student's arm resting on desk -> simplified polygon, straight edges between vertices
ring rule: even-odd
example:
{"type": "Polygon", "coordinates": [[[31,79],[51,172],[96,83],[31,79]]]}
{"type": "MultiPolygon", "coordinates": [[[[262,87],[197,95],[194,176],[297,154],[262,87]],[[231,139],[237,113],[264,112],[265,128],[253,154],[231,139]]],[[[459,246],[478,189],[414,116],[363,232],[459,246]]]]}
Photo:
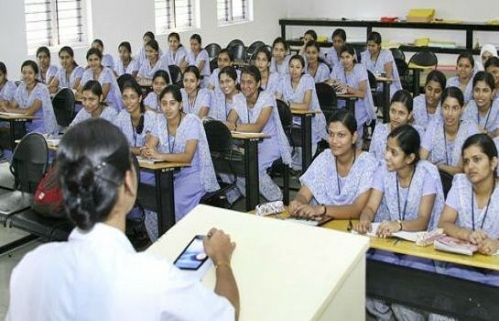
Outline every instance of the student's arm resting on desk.
{"type": "Polygon", "coordinates": [[[15,100],[11,101],[10,107],[5,107],[1,109],[6,112],[15,113],[30,116],[34,115],[37,112],[42,108],[42,101],[38,99],[35,99],[30,107],[23,109],[25,108],[19,108],[19,106],[15,100]]]}
{"type": "Polygon", "coordinates": [[[157,147],[159,139],[153,135],[149,135],[146,142],[145,146],[142,150],[142,156],[156,159],[170,162],[187,163],[191,163],[197,148],[198,140],[187,140],[185,146],[184,153],[164,153],[158,152],[157,147]]]}
{"type": "Polygon", "coordinates": [[[446,204],[440,218],[438,226],[444,229],[444,233],[449,236],[453,237],[476,244],[480,244],[488,238],[487,234],[481,230],[472,231],[466,228],[459,227],[455,223],[457,219],[458,213],[455,209],[446,204]]]}
{"type": "Polygon", "coordinates": [[[381,203],[384,193],[381,191],[373,188],[370,194],[366,205],[362,211],[360,217],[359,222],[354,224],[354,230],[359,233],[364,234],[371,230],[371,224],[381,203]]]}
{"type": "Polygon", "coordinates": [[[346,86],[347,94],[350,94],[362,99],[365,97],[367,85],[367,80],[363,80],[359,82],[359,88],[357,89],[352,87],[348,85],[346,86]]]}
{"type": "Polygon", "coordinates": [[[312,94],[312,90],[310,89],[305,91],[303,101],[302,103],[297,103],[291,102],[289,103],[289,107],[292,109],[304,110],[308,110],[311,109],[312,94]]]}
{"type": "Polygon", "coordinates": [[[391,79],[395,78],[393,76],[393,62],[391,61],[384,64],[384,71],[387,78],[391,79]]]}
{"type": "Polygon", "coordinates": [[[241,123],[237,124],[239,117],[236,111],[232,110],[231,111],[228,118],[227,123],[229,123],[229,129],[244,132],[261,132],[267,123],[271,116],[272,112],[272,107],[263,107],[255,123],[241,123]]]}

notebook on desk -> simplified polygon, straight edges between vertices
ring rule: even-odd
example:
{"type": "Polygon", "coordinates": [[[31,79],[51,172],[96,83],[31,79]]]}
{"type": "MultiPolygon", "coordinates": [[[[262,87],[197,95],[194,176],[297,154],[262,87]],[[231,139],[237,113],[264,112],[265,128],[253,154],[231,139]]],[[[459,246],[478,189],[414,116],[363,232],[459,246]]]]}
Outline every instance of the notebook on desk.
{"type": "Polygon", "coordinates": [[[19,191],[11,191],[13,192],[8,192],[0,195],[0,215],[9,215],[27,209],[31,207],[32,199],[32,194],[26,193],[19,191]]]}
{"type": "Polygon", "coordinates": [[[137,160],[140,162],[149,164],[153,164],[157,163],[166,162],[163,160],[151,158],[147,158],[142,156],[137,156],[137,160]]]}

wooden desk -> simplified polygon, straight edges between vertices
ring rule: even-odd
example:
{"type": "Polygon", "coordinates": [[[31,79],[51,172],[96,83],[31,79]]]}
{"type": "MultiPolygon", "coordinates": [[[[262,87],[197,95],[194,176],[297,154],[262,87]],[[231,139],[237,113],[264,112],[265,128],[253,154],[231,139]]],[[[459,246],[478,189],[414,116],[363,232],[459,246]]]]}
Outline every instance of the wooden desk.
{"type": "Polygon", "coordinates": [[[295,109],[291,109],[292,115],[300,118],[301,122],[301,129],[302,151],[302,172],[304,173],[310,165],[312,161],[312,119],[316,114],[321,113],[320,111],[304,110],[295,109]]]}
{"type": "Polygon", "coordinates": [[[337,99],[344,100],[346,103],[346,107],[353,115],[355,118],[355,103],[358,99],[358,97],[354,95],[350,94],[348,94],[336,93],[337,99]]]}
{"type": "MultiPolygon", "coordinates": [[[[211,227],[222,228],[237,244],[231,263],[239,289],[241,302],[239,321],[365,320],[365,252],[368,247],[368,238],[277,220],[269,219],[229,210],[200,205],[150,247],[147,252],[167,259],[172,262],[195,234],[206,234],[211,227]]],[[[215,282],[215,267],[207,272],[202,281],[208,288],[213,289],[215,282]]]]}
{"type": "Polygon", "coordinates": [[[152,163],[139,160],[139,164],[140,168],[154,172],[155,180],[155,194],[157,210],[158,224],[158,235],[160,236],[163,234],[175,224],[175,214],[174,191],[174,171],[191,165],[187,163],[176,163],[166,162],[152,163]]]}
{"type": "Polygon", "coordinates": [[[243,142],[244,154],[244,170],[246,182],[245,186],[246,202],[246,210],[249,211],[254,209],[259,203],[259,181],[258,142],[268,137],[265,133],[253,133],[235,132],[231,132],[232,138],[243,142]]]}
{"type": "Polygon", "coordinates": [[[389,118],[390,98],[390,87],[393,81],[391,78],[383,77],[376,77],[376,81],[381,82],[382,84],[382,98],[383,96],[382,108],[383,122],[385,123],[389,122],[389,118]]]}
{"type": "Polygon", "coordinates": [[[33,116],[29,116],[27,115],[10,113],[0,112],[0,121],[4,121],[9,122],[10,132],[10,146],[13,152],[16,146],[15,129],[15,123],[16,125],[18,123],[22,125],[23,129],[23,137],[26,132],[25,124],[26,122],[30,122],[37,117],[33,116]]]}
{"type": "Polygon", "coordinates": [[[415,97],[419,95],[420,91],[420,73],[423,71],[434,69],[437,67],[435,66],[421,66],[416,64],[410,63],[407,68],[413,71],[413,97],[415,97]]]}

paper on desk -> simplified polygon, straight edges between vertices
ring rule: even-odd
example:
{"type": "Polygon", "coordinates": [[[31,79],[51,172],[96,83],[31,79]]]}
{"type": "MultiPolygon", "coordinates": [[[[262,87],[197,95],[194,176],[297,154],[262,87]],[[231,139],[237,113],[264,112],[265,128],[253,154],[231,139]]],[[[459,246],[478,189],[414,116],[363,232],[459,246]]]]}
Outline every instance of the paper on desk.
{"type": "Polygon", "coordinates": [[[164,162],[164,161],[157,159],[151,158],[147,158],[139,155],[138,157],[137,155],[137,160],[144,163],[151,164],[162,162],[164,162]]]}
{"type": "MultiPolygon", "coordinates": [[[[391,237],[396,237],[402,239],[413,242],[416,242],[420,234],[426,232],[414,232],[401,231],[393,233],[392,233],[391,237]]],[[[381,223],[377,222],[378,223],[372,223],[371,226],[371,231],[365,234],[368,236],[373,237],[377,237],[377,231],[381,223]]],[[[357,234],[358,233],[352,230],[352,233],[356,233],[357,234]]]]}

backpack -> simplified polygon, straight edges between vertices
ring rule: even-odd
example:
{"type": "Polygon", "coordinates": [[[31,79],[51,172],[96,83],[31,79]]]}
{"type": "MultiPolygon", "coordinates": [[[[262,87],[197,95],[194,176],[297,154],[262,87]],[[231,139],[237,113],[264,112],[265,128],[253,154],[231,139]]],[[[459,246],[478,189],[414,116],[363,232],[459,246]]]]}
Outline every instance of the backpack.
{"type": "Polygon", "coordinates": [[[32,208],[36,213],[44,217],[55,218],[67,218],[64,209],[62,192],[59,184],[56,166],[51,166],[37,185],[33,199],[32,208]]]}

